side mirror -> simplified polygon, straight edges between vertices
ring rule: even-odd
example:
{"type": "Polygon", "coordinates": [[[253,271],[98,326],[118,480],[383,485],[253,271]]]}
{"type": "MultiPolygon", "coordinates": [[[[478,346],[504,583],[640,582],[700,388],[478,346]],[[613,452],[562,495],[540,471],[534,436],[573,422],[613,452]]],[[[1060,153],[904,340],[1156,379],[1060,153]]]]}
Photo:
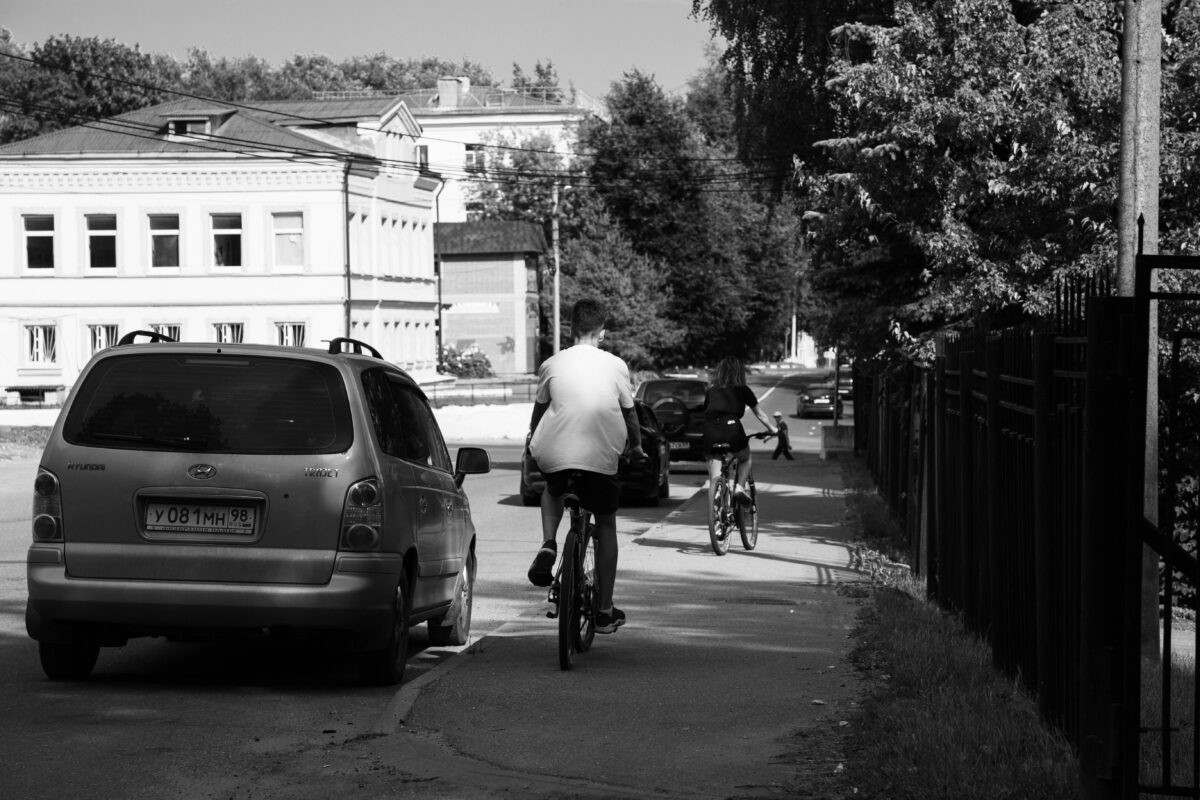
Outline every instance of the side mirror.
{"type": "Polygon", "coordinates": [[[471,474],[485,474],[490,472],[491,468],[490,456],[485,449],[476,447],[461,447],[457,453],[454,479],[457,485],[461,486],[466,475],[471,474]]]}

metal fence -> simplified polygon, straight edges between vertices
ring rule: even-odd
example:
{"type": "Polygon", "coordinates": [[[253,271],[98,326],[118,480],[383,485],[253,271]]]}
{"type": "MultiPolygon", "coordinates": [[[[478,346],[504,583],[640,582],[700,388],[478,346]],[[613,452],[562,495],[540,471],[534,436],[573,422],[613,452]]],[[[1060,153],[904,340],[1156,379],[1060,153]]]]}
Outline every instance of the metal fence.
{"type": "Polygon", "coordinates": [[[1087,341],[1085,333],[1087,299],[1107,290],[1100,284],[1065,285],[1053,317],[1041,323],[995,331],[983,330],[941,338],[932,365],[898,364],[870,378],[856,376],[856,418],[865,421],[857,441],[882,495],[909,536],[913,566],[924,578],[931,598],[960,613],[966,625],[990,642],[996,666],[1018,679],[1037,698],[1042,715],[1075,741],[1079,740],[1080,542],[1083,533],[1084,435],[1087,341]]]}
{"type": "Polygon", "coordinates": [[[1107,287],[1096,283],[1063,287],[1054,317],[1036,325],[948,336],[939,341],[933,364],[897,364],[869,378],[856,375],[856,443],[911,543],[914,568],[924,577],[930,595],[990,643],[995,663],[1035,696],[1043,718],[1064,732],[1080,757],[1082,796],[1088,800],[1161,796],[1200,798],[1200,701],[1194,665],[1179,678],[1175,667],[1171,608],[1183,597],[1194,607],[1200,572],[1194,545],[1200,533],[1200,298],[1200,258],[1139,256],[1136,298],[1110,298],[1107,287]],[[1151,271],[1188,273],[1172,291],[1152,289],[1151,271]],[[1162,579],[1154,585],[1154,561],[1162,579]]]}

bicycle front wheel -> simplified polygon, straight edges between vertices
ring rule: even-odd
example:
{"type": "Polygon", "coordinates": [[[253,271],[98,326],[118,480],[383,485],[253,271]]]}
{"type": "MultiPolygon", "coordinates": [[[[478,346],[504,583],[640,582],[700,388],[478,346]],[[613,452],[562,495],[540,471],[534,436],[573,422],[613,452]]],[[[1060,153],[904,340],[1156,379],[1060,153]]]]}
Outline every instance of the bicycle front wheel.
{"type": "Polygon", "coordinates": [[[709,509],[709,527],[710,543],[715,554],[722,557],[729,549],[730,505],[730,493],[727,480],[721,477],[711,486],[709,509]]]}
{"type": "Polygon", "coordinates": [[[579,563],[578,552],[579,544],[576,532],[572,529],[567,535],[564,543],[559,582],[558,607],[558,650],[560,669],[568,671],[572,667],[578,635],[577,621],[580,608],[578,585],[579,581],[578,568],[579,563]]]}
{"type": "Polygon", "coordinates": [[[748,479],[747,486],[749,501],[745,503],[738,503],[735,515],[742,542],[747,551],[753,550],[756,546],[758,537],[758,515],[756,503],[756,492],[753,477],[748,479]]]}

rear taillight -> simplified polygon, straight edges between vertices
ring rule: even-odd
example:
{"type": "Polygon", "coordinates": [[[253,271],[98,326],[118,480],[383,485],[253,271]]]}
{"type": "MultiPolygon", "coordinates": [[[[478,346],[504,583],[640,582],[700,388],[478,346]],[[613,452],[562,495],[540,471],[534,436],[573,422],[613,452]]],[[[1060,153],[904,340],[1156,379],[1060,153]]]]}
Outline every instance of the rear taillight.
{"type": "Polygon", "coordinates": [[[372,478],[356,482],[348,489],[343,511],[340,544],[341,550],[366,551],[378,550],[381,542],[381,530],[383,519],[383,510],[378,483],[372,478]]]}
{"type": "Polygon", "coordinates": [[[34,542],[61,542],[63,537],[61,493],[59,481],[54,474],[44,469],[39,469],[34,485],[32,524],[32,534],[34,542]]]}

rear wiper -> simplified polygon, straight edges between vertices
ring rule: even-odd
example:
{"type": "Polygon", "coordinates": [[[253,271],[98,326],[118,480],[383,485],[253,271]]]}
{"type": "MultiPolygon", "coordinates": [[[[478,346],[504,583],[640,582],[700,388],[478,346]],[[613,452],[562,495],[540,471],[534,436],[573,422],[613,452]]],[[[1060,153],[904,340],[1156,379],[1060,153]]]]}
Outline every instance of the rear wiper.
{"type": "Polygon", "coordinates": [[[200,451],[207,449],[208,439],[196,437],[167,437],[101,432],[91,434],[91,439],[98,440],[113,441],[152,445],[200,451]]]}

